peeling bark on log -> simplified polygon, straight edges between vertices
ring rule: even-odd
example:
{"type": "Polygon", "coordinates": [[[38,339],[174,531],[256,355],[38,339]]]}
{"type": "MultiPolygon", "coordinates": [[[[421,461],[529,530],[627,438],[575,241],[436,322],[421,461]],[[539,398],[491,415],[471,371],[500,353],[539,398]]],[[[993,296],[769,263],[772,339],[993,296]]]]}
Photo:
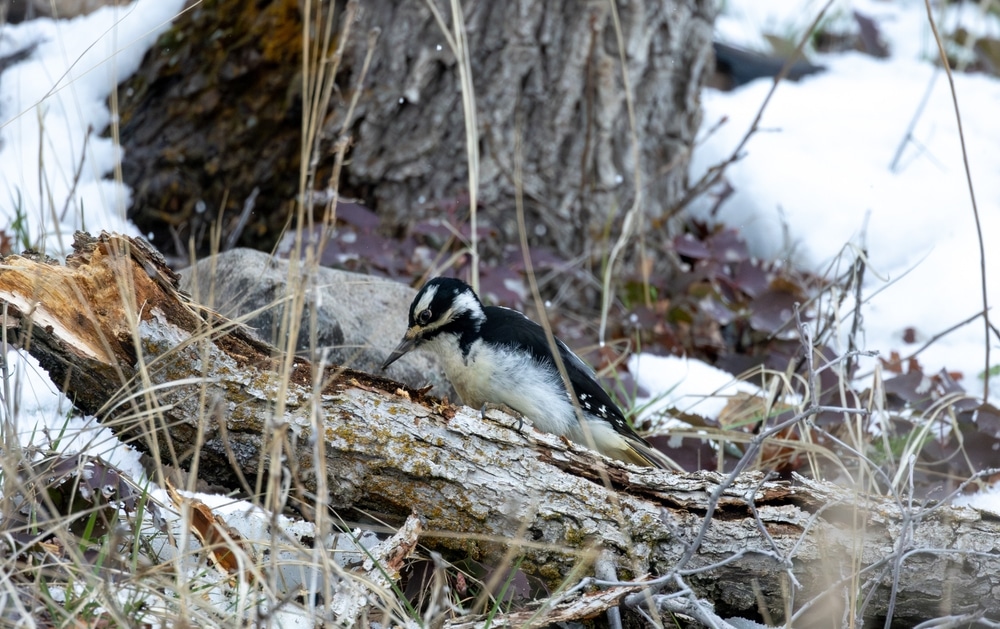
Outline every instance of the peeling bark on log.
{"type": "MultiPolygon", "coordinates": [[[[359,509],[401,522],[413,512],[424,519],[423,545],[463,552],[486,561],[499,559],[511,544],[526,558],[521,568],[557,583],[573,564],[591,562],[599,548],[616,562],[621,577],[669,573],[701,528],[709,498],[723,477],[707,472],[685,475],[619,465],[552,436],[485,419],[470,409],[454,409],[366,373],[328,369],[317,377],[311,364],[296,358],[286,379],[280,375],[283,356],[233,327],[208,326],[205,312],[183,301],[173,288],[174,276],[147,245],[117,235],[79,236],[65,266],[29,257],[9,256],[0,269],[0,299],[5,303],[7,332],[35,356],[81,409],[174,461],[189,462],[197,452],[200,476],[215,483],[238,485],[231,459],[250,480],[262,472],[263,453],[278,445],[291,474],[309,491],[315,491],[311,412],[319,404],[327,488],[333,507],[359,509]]],[[[778,619],[791,607],[813,606],[815,621],[848,618],[859,612],[845,604],[845,592],[854,591],[867,619],[887,614],[893,577],[897,576],[894,622],[903,625],[945,614],[977,612],[1000,618],[1000,524],[971,510],[943,507],[922,515],[879,497],[861,496],[829,484],[771,482],[749,473],[725,489],[684,579],[722,615],[756,616],[761,607],[778,619]]]]}

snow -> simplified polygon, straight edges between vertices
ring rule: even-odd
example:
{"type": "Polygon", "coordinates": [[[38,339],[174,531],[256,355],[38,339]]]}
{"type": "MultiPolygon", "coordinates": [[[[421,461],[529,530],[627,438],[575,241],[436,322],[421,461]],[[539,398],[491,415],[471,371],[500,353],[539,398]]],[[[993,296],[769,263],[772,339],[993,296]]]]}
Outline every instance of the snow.
{"type": "MultiPolygon", "coordinates": [[[[854,53],[820,59],[829,72],[780,87],[761,120],[765,131],[748,141],[746,158],[730,167],[727,177],[737,191],[718,213],[718,220],[739,228],[750,241],[753,254],[769,258],[788,257],[821,273],[849,242],[868,249],[868,295],[873,295],[866,308],[867,346],[883,352],[900,349],[903,329],[915,327],[920,342],[983,310],[980,263],[975,224],[947,79],[937,78],[933,92],[913,131],[916,142],[908,143],[895,170],[890,167],[919,101],[936,71],[927,64],[911,60],[880,62],[854,53]],[[786,244],[779,236],[787,228],[794,241],[786,244]]],[[[988,255],[991,234],[996,234],[1000,217],[1000,178],[995,167],[1000,161],[999,81],[980,76],[955,76],[982,228],[987,244],[987,277],[1000,277],[1000,257],[988,255]]],[[[760,81],[734,93],[705,92],[706,125],[726,115],[730,121],[695,152],[692,170],[696,176],[731,152],[750,124],[770,85],[760,81]]],[[[932,372],[943,366],[965,373],[964,386],[974,394],[982,393],[977,377],[984,369],[984,329],[981,322],[961,328],[923,353],[921,359],[932,372]]]]}
{"type": "Polygon", "coordinates": [[[964,495],[960,495],[956,497],[953,503],[956,506],[961,506],[970,507],[987,513],[994,518],[1000,517],[1000,484],[994,484],[985,488],[979,493],[964,495]]]}
{"type": "MultiPolygon", "coordinates": [[[[742,230],[756,256],[791,259],[821,272],[847,247],[868,247],[864,349],[913,351],[918,345],[903,347],[903,329],[916,327],[919,343],[982,310],[979,249],[948,82],[929,62],[937,55],[922,0],[838,0],[827,18],[829,24],[851,29],[853,9],[876,19],[893,56],[882,60],[853,53],[811,56],[827,71],[779,87],[763,116],[761,131],[747,143],[744,158],[731,166],[726,175],[736,190],[716,218],[742,230]],[[931,95],[918,117],[918,107],[928,89],[931,95]],[[901,144],[904,148],[896,166],[891,167],[901,144]]],[[[64,255],[76,228],[137,233],[124,217],[131,193],[111,176],[121,153],[105,135],[112,116],[106,101],[113,86],[135,71],[145,52],[183,6],[183,0],[140,0],[124,7],[109,7],[70,21],[37,20],[5,27],[0,34],[0,57],[37,42],[33,56],[0,75],[0,225],[7,228],[22,214],[31,239],[43,240],[49,255],[64,255]]],[[[1000,80],[957,72],[955,82],[987,251],[987,278],[1000,278],[1000,256],[990,254],[1000,218],[1000,80]]],[[[98,442],[100,455],[121,449],[89,419],[67,418],[68,405],[31,359],[9,355],[23,379],[16,422],[23,444],[39,439],[40,429],[73,431],[73,443],[98,442]]],[[[695,361],[638,356],[632,362],[638,381],[660,402],[707,414],[719,412],[719,390],[747,387],[695,361]]],[[[691,180],[729,155],[747,130],[772,84],[765,79],[728,93],[703,91],[704,126],[691,166],[691,180]]],[[[765,32],[796,40],[824,3],[812,0],[728,0],[716,26],[720,40],[761,49],[765,32]]],[[[966,375],[961,384],[975,394],[985,362],[983,325],[978,320],[937,341],[919,357],[928,372],[945,367],[966,375]]],[[[937,10],[950,30],[960,22],[973,32],[998,34],[999,20],[966,6],[937,10]]],[[[692,210],[706,216],[708,200],[692,210]]],[[[119,465],[138,465],[115,453],[119,465]]]]}
{"type": "MultiPolygon", "coordinates": [[[[979,246],[952,98],[946,76],[929,62],[938,52],[931,38],[923,2],[914,1],[836,3],[832,23],[850,16],[849,7],[878,19],[893,55],[884,61],[854,53],[812,56],[828,71],[780,86],[763,114],[761,129],[745,146],[746,157],[729,168],[726,175],[736,191],[717,214],[717,220],[739,228],[749,240],[753,254],[769,258],[787,258],[821,273],[848,245],[868,248],[864,349],[908,353],[933,336],[983,310],[979,246]],[[904,347],[903,331],[910,326],[917,331],[916,343],[904,347]],[[918,107],[929,89],[930,95],[921,112],[918,107]],[[791,243],[782,238],[783,229],[791,235],[791,243]]],[[[1000,226],[1000,119],[995,115],[1000,98],[1000,80],[957,72],[954,78],[986,250],[986,278],[1000,277],[1000,258],[990,255],[992,237],[1000,226]]],[[[707,89],[703,94],[705,130],[728,118],[715,133],[705,138],[693,154],[692,179],[732,152],[750,125],[772,84],[762,79],[729,94],[707,89]]],[[[733,2],[718,23],[718,31],[732,43],[754,45],[763,31],[792,35],[808,24],[822,3],[753,2],[733,2]]],[[[918,359],[930,373],[945,367],[963,374],[962,386],[975,395],[981,395],[987,342],[981,318],[934,343],[918,359]]],[[[950,29],[959,22],[975,32],[997,33],[1000,21],[965,7],[944,15],[950,29]]],[[[708,200],[695,209],[707,218],[708,200]]],[[[988,302],[994,302],[995,289],[989,286],[988,302]]]]}
{"type": "Polygon", "coordinates": [[[681,413],[699,415],[705,417],[718,417],[730,397],[740,393],[755,394],[759,393],[758,387],[736,379],[729,373],[697,360],[673,356],[659,356],[648,354],[637,354],[628,359],[629,372],[637,374],[644,389],[655,392],[654,396],[645,399],[641,417],[656,417],[661,411],[675,409],[681,413]]]}
{"type": "MultiPolygon", "coordinates": [[[[67,254],[75,229],[106,230],[138,235],[137,229],[124,218],[130,191],[110,177],[121,154],[109,137],[101,137],[113,118],[106,102],[113,87],[137,70],[144,54],[184,5],[184,0],[140,0],[128,6],[104,7],[90,14],[70,20],[38,19],[4,27],[0,34],[0,58],[35,44],[31,57],[0,73],[0,225],[8,234],[20,215],[24,231],[33,242],[43,244],[48,255],[59,256],[67,254]]],[[[57,437],[64,452],[91,451],[139,479],[143,474],[136,453],[119,442],[93,418],[81,418],[69,413],[71,406],[31,357],[10,351],[7,364],[13,375],[12,399],[8,401],[22,445],[47,444],[46,433],[57,437]]]]}
{"type": "Polygon", "coordinates": [[[36,241],[43,242],[50,255],[64,254],[72,241],[73,230],[85,228],[92,231],[106,229],[137,235],[136,229],[124,218],[129,198],[128,190],[108,177],[121,155],[109,137],[101,137],[113,118],[106,102],[113,87],[136,71],[145,52],[183,6],[183,0],[142,0],[123,7],[106,6],[88,15],[70,20],[38,19],[4,27],[0,41],[0,57],[11,54],[35,43],[37,47],[30,58],[0,74],[0,201],[0,221],[5,227],[15,220],[18,208],[26,218],[26,231],[36,241]]]}

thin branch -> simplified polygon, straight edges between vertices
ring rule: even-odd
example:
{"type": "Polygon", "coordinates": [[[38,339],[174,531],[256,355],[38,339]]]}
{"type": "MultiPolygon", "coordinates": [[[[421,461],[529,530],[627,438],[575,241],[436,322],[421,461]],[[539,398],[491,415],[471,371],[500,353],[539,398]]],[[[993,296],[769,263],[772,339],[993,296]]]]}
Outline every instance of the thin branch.
{"type": "Polygon", "coordinates": [[[779,72],[774,78],[773,84],[761,105],[751,125],[737,146],[726,160],[710,168],[700,180],[691,187],[681,200],[676,203],[667,213],[666,217],[673,216],[679,212],[693,200],[718,182],[729,165],[743,158],[743,150],[751,137],[756,134],[760,127],[760,123],[764,113],[780,82],[784,80],[794,64],[802,55],[803,50],[819,23],[833,4],[833,0],[828,0],[805,31],[794,52],[787,60],[779,72]]]}
{"type": "Polygon", "coordinates": [[[898,172],[898,166],[903,152],[906,146],[909,142],[915,142],[913,135],[914,129],[926,106],[932,93],[939,73],[939,69],[935,68],[930,81],[920,102],[917,109],[908,126],[905,134],[898,147],[890,166],[890,171],[894,173],[898,172]]]}
{"type": "Polygon", "coordinates": [[[940,58],[948,80],[962,153],[964,169],[976,226],[980,257],[981,287],[985,333],[985,365],[983,379],[983,400],[985,404],[988,400],[989,392],[990,360],[990,324],[988,314],[989,306],[987,290],[986,256],[981,222],[974,190],[958,100],[953,76],[945,49],[936,25],[929,0],[924,0],[929,24],[932,30],[939,52],[940,58]]]}
{"type": "Polygon", "coordinates": [[[465,135],[469,174],[469,188],[470,234],[468,252],[472,258],[470,283],[475,291],[479,292],[479,261],[477,223],[477,205],[480,161],[478,123],[476,111],[474,87],[472,76],[471,59],[461,4],[458,0],[451,0],[450,4],[452,23],[450,31],[440,10],[432,0],[425,0],[425,4],[432,14],[457,62],[465,126],[465,135]]]}
{"type": "MultiPolygon", "coordinates": [[[[901,360],[901,362],[905,362],[914,358],[929,347],[938,340],[956,330],[972,322],[981,316],[986,316],[986,310],[975,314],[965,319],[934,335],[919,348],[901,360]]],[[[989,345],[987,337],[987,346],[989,345]]]]}
{"type": "MultiPolygon", "coordinates": [[[[637,222],[641,219],[644,205],[640,143],[638,138],[636,117],[633,92],[629,74],[624,38],[621,22],[616,2],[609,2],[611,15],[614,23],[616,39],[621,67],[624,96],[630,131],[630,140],[633,164],[633,184],[635,191],[632,205],[626,213],[619,237],[612,247],[602,276],[601,311],[598,339],[602,347],[605,343],[608,317],[612,300],[611,280],[617,260],[637,229],[640,236],[640,248],[644,249],[643,229],[638,229],[637,222]]],[[[643,270],[643,284],[648,294],[648,281],[647,272],[643,270]]]]}

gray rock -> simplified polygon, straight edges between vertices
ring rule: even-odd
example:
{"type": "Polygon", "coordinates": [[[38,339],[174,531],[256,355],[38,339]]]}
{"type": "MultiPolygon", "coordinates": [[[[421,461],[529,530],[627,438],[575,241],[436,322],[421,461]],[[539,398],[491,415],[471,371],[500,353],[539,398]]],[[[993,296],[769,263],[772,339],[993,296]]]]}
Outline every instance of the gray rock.
{"type": "MultiPolygon", "coordinates": [[[[389,280],[321,267],[305,284],[307,292],[296,345],[296,352],[315,361],[326,350],[326,361],[378,375],[380,365],[400,341],[406,328],[408,309],[416,291],[409,287],[389,280]],[[315,341],[310,330],[315,316],[315,341]]],[[[224,316],[240,320],[263,341],[281,347],[286,347],[287,331],[281,327],[285,308],[289,262],[252,249],[235,249],[201,261],[193,268],[182,270],[181,288],[193,296],[195,302],[209,306],[224,316]]],[[[459,399],[434,358],[421,352],[412,352],[390,366],[385,375],[416,388],[433,385],[432,393],[455,401],[459,399]]]]}

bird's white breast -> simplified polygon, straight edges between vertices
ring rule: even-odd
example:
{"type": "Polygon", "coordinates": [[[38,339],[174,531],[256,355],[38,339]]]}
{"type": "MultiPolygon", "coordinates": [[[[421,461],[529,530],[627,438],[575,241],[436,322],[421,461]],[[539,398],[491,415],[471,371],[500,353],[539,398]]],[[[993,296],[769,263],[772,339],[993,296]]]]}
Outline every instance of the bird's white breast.
{"type": "Polygon", "coordinates": [[[449,379],[466,405],[479,409],[487,402],[504,404],[528,417],[538,429],[573,439],[580,431],[576,414],[557,372],[540,364],[528,355],[501,348],[491,348],[480,340],[473,342],[467,355],[463,355],[455,336],[441,335],[426,343],[426,347],[438,355],[449,379]]]}

